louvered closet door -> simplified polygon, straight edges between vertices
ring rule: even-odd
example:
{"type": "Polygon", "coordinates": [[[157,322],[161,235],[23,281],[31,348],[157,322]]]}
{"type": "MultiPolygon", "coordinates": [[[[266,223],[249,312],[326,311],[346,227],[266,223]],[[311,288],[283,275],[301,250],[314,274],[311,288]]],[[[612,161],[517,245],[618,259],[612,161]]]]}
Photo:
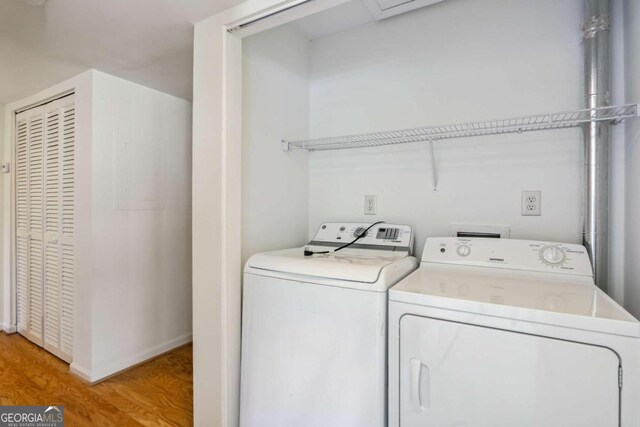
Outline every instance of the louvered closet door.
{"type": "Polygon", "coordinates": [[[75,167],[75,112],[73,95],[45,105],[45,143],[44,218],[44,348],[53,353],[62,359],[70,362],[73,352],[73,307],[74,285],[73,281],[74,251],[75,167]]]}
{"type": "Polygon", "coordinates": [[[44,311],[43,296],[43,170],[44,126],[43,106],[20,113],[16,119],[17,130],[16,151],[16,240],[18,322],[18,331],[32,341],[43,346],[43,315],[44,311]]]}
{"type": "Polygon", "coordinates": [[[73,308],[74,288],[73,284],[74,252],[73,240],[74,236],[75,132],[75,112],[73,95],[45,105],[45,122],[46,132],[45,136],[44,225],[44,340],[44,347],[64,360],[71,361],[73,346],[73,308]]]}
{"type": "MultiPolygon", "coordinates": [[[[18,117],[17,159],[17,219],[18,315],[19,331],[30,339],[64,360],[71,362],[73,347],[74,272],[75,146],[75,112],[73,96],[69,96],[41,106],[39,119],[42,129],[39,148],[34,148],[38,139],[26,134],[26,153],[21,152],[21,116],[18,117]],[[26,250],[21,250],[21,224],[27,222],[26,250]],[[22,173],[23,167],[27,174],[22,173]],[[26,251],[26,257],[21,254],[26,251]]],[[[35,111],[32,122],[36,122],[35,111]]]]}

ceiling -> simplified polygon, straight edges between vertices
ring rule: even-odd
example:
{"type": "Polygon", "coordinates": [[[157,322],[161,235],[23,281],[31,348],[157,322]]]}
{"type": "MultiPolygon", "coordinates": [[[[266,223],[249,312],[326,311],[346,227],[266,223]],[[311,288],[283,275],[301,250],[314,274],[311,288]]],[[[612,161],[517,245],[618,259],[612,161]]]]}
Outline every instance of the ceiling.
{"type": "MultiPolygon", "coordinates": [[[[28,5],[31,0],[0,0],[0,98],[0,105],[26,97],[92,68],[189,100],[192,96],[193,24],[214,14],[239,4],[246,0],[46,0],[43,6],[28,5]]],[[[295,21],[291,24],[311,40],[376,21],[362,0],[352,0],[328,10],[295,21]]]]}
{"type": "Polygon", "coordinates": [[[0,104],[11,102],[38,92],[88,69],[93,68],[190,100],[192,95],[193,23],[240,3],[245,0],[49,0],[42,6],[30,6],[23,0],[0,0],[0,93],[0,104]]]}

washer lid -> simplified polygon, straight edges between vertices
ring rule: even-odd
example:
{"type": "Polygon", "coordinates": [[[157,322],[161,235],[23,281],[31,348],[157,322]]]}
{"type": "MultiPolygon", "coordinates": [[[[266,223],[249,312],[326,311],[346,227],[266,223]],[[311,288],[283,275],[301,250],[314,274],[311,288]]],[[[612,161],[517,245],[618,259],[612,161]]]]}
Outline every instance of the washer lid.
{"type": "MultiPolygon", "coordinates": [[[[304,247],[261,253],[252,256],[247,263],[247,267],[262,270],[283,273],[355,282],[374,283],[379,279],[382,269],[401,259],[408,257],[407,252],[401,252],[347,248],[337,253],[321,254],[310,256],[303,256],[304,247]]],[[[327,247],[317,246],[309,246],[312,251],[325,251],[327,247]]]]}
{"type": "Polygon", "coordinates": [[[390,289],[389,300],[427,306],[523,320],[622,335],[640,337],[640,323],[608,296],[594,285],[590,277],[521,271],[517,272],[506,270],[468,266],[464,267],[423,263],[419,269],[390,289]]]}

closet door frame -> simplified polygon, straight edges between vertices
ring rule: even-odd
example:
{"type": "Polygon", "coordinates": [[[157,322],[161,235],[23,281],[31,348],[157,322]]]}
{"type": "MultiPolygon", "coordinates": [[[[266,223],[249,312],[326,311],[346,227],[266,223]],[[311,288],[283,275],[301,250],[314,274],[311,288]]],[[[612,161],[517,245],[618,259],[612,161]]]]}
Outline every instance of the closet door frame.
{"type": "Polygon", "coordinates": [[[91,179],[91,158],[93,85],[95,70],[89,70],[70,79],[31,96],[5,105],[4,114],[4,143],[2,162],[10,164],[10,170],[3,180],[3,239],[2,244],[3,253],[0,277],[0,301],[2,305],[0,313],[0,329],[3,333],[10,334],[17,332],[16,205],[16,116],[19,112],[42,105],[71,94],[75,94],[76,122],[75,135],[76,139],[75,164],[76,183],[75,188],[76,202],[74,212],[77,230],[85,230],[81,233],[76,232],[73,238],[76,255],[74,260],[75,280],[73,324],[73,349],[71,372],[80,372],[89,371],[91,360],[90,323],[90,290],[89,286],[91,274],[90,211],[91,179]],[[79,209],[80,201],[85,201],[85,209],[79,209]]]}
{"type": "Polygon", "coordinates": [[[193,222],[193,340],[199,344],[194,348],[194,367],[201,373],[194,381],[194,417],[196,425],[214,421],[224,425],[234,425],[238,423],[239,406],[242,266],[241,257],[241,199],[242,175],[242,39],[347,2],[348,0],[259,0],[243,3],[196,23],[194,33],[193,132],[192,218],[193,222]],[[216,334],[208,333],[214,327],[216,334]]]}

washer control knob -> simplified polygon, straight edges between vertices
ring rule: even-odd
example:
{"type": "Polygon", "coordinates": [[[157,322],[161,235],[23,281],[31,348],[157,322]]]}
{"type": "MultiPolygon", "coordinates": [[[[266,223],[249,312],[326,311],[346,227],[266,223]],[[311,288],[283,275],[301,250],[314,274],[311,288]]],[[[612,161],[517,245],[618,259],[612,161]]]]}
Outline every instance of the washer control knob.
{"type": "Polygon", "coordinates": [[[366,229],[365,227],[358,227],[354,232],[354,237],[366,237],[367,234],[366,229]]]}
{"type": "Polygon", "coordinates": [[[566,255],[565,251],[561,248],[557,246],[553,245],[549,245],[542,248],[540,252],[541,258],[544,263],[551,265],[558,265],[563,263],[566,259],[566,255]]]}
{"type": "Polygon", "coordinates": [[[466,245],[461,245],[457,247],[457,251],[458,255],[463,256],[467,256],[470,254],[471,250],[470,246],[466,245]]]}

